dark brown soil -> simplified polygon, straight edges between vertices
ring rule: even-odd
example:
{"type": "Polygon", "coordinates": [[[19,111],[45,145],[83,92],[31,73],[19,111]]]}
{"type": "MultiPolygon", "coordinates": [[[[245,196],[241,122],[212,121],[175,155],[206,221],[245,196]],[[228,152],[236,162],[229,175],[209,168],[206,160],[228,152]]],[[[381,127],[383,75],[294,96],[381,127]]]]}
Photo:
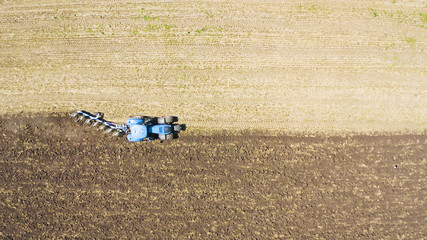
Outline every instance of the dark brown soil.
{"type": "Polygon", "coordinates": [[[73,237],[84,238],[143,238],[154,239],[177,238],[216,239],[233,238],[360,239],[421,239],[427,237],[426,205],[427,187],[427,135],[396,135],[336,137],[266,136],[261,132],[229,133],[218,133],[207,136],[193,135],[184,132],[179,139],[164,143],[156,142],[144,144],[127,142],[125,138],[110,138],[92,129],[79,126],[64,116],[3,117],[0,121],[0,212],[0,237],[13,239],[73,237]]]}

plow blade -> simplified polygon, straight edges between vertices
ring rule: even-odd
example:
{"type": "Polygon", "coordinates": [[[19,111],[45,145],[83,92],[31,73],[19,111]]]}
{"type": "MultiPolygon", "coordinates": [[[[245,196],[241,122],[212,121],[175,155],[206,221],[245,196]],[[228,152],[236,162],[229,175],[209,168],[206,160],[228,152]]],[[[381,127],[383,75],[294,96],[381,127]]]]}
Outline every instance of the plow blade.
{"type": "Polygon", "coordinates": [[[111,133],[111,132],[116,136],[120,136],[124,135],[128,131],[126,125],[122,124],[118,124],[111,122],[105,120],[102,113],[98,113],[94,114],[84,111],[77,111],[73,113],[72,113],[70,117],[71,118],[75,118],[76,123],[77,122],[83,122],[83,125],[88,125],[91,127],[95,127],[100,126],[96,129],[99,130],[105,130],[105,133],[111,133]]]}

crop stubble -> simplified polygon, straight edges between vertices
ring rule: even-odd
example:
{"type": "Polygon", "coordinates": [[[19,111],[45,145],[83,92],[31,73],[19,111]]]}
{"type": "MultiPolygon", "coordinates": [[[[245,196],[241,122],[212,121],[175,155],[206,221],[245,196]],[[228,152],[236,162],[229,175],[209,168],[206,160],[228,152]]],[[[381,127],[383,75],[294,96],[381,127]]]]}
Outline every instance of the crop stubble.
{"type": "Polygon", "coordinates": [[[288,135],[267,136],[261,132],[219,132],[206,136],[183,133],[181,138],[170,142],[141,144],[128,143],[125,139],[111,139],[88,127],[81,127],[61,115],[24,117],[10,116],[0,118],[0,211],[0,236],[16,238],[92,237],[101,238],[213,238],[304,238],[347,239],[351,238],[420,239],[427,236],[425,214],[427,135],[383,135],[373,136],[359,135],[339,137],[288,135]]]}
{"type": "Polygon", "coordinates": [[[244,2],[226,1],[203,2],[197,1],[152,1],[144,3],[137,1],[97,1],[84,4],[78,1],[56,1],[54,5],[50,1],[39,0],[30,2],[12,1],[0,3],[0,81],[0,113],[39,112],[66,112],[82,108],[91,111],[103,111],[114,120],[123,121],[126,116],[139,113],[146,115],[181,115],[189,125],[197,128],[258,129],[322,132],[423,131],[427,125],[426,54],[425,4],[421,1],[327,1],[244,2]]]}

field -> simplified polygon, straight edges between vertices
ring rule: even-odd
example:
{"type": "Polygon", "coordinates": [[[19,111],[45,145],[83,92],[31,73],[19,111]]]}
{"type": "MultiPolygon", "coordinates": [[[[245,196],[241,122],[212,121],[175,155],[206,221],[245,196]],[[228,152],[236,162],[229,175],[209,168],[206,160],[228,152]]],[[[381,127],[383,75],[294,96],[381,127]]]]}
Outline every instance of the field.
{"type": "Polygon", "coordinates": [[[194,128],[261,129],[267,130],[325,132],[360,132],[391,131],[395,132],[424,131],[427,125],[427,62],[427,2],[418,0],[356,1],[244,1],[195,1],[191,0],[173,1],[99,1],[83,3],[73,0],[51,2],[46,0],[30,1],[3,1],[0,8],[0,97],[0,113],[41,112],[67,112],[79,109],[105,112],[112,120],[123,121],[130,115],[177,115],[194,128]]]}
{"type": "Polygon", "coordinates": [[[219,133],[208,136],[185,134],[179,139],[165,143],[128,144],[125,139],[109,138],[89,128],[83,128],[61,115],[45,117],[39,116],[28,118],[2,118],[0,127],[1,170],[0,181],[2,185],[0,195],[2,213],[0,221],[1,236],[15,239],[76,237],[81,238],[139,238],[154,239],[177,238],[218,239],[233,238],[244,239],[265,238],[386,239],[421,239],[427,237],[425,206],[427,187],[427,135],[390,135],[374,136],[356,135],[347,137],[267,136],[261,132],[219,133]]]}
{"type": "Polygon", "coordinates": [[[220,239],[226,238],[365,239],[426,239],[427,235],[425,210],[427,155],[427,0],[350,0],[230,1],[158,0],[152,1],[0,0],[0,238],[24,239],[33,238],[177,238],[220,239]],[[104,112],[107,120],[123,122],[131,115],[176,116],[188,127],[179,139],[165,143],[131,144],[122,139],[111,139],[95,131],[77,126],[67,118],[71,112],[80,109],[92,112],[104,112]]]}

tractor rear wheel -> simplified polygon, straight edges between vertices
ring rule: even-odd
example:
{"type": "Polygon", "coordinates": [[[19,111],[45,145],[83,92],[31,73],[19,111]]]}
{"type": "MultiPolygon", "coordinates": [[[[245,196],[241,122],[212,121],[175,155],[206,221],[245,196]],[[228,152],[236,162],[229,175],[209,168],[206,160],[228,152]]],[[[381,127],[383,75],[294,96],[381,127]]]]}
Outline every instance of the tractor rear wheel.
{"type": "Polygon", "coordinates": [[[166,116],[162,117],[157,119],[159,120],[157,120],[159,124],[172,124],[174,122],[178,121],[178,117],[174,116],[166,116]]]}

